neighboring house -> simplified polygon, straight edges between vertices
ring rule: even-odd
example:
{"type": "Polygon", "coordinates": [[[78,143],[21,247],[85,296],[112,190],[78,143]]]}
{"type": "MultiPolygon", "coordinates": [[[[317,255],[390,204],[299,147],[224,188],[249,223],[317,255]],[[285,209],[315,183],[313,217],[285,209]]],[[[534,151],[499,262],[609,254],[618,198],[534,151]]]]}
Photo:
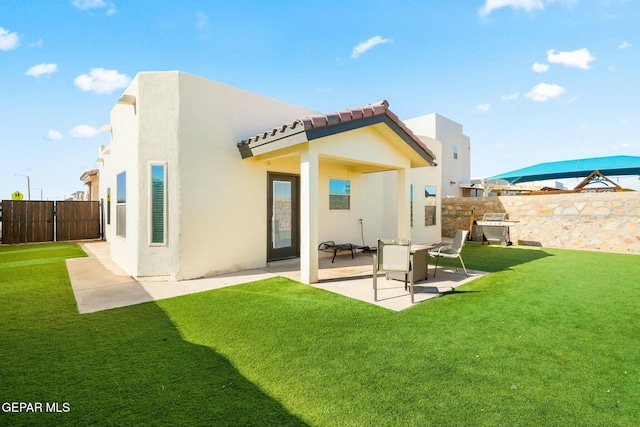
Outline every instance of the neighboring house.
{"type": "Polygon", "coordinates": [[[440,241],[440,221],[429,192],[440,194],[440,167],[432,167],[436,156],[431,150],[436,141],[428,137],[418,137],[388,109],[387,102],[323,114],[181,72],[139,72],[111,112],[111,124],[102,127],[111,133],[110,145],[101,150],[99,161],[100,198],[105,204],[105,237],[110,243],[112,259],[135,278],[188,279],[265,266],[268,262],[299,256],[302,283],[315,283],[318,278],[318,244],[324,241],[375,245],[377,238],[411,238],[415,243],[440,241]]]}
{"type": "Polygon", "coordinates": [[[65,200],[72,201],[83,201],[87,200],[87,196],[86,192],[82,191],[77,191],[73,193],[72,193],[70,197],[65,200]]]}
{"type": "Polygon", "coordinates": [[[87,187],[87,191],[85,193],[85,200],[94,201],[99,200],[99,169],[93,169],[83,173],[80,179],[87,187]]]}
{"type": "Polygon", "coordinates": [[[463,186],[470,184],[470,138],[464,134],[462,125],[438,114],[435,113],[403,121],[417,135],[430,137],[435,139],[440,147],[437,163],[441,169],[441,175],[442,186],[439,198],[446,197],[463,197],[463,186]]]}

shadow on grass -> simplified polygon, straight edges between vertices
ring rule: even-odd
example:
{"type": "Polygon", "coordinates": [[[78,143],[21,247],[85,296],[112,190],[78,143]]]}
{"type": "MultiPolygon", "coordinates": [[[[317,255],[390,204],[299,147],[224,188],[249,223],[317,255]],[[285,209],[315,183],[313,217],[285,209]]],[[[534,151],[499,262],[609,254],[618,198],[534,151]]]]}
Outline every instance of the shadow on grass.
{"type": "MultiPolygon", "coordinates": [[[[524,264],[548,257],[553,255],[548,253],[542,249],[534,249],[517,246],[510,246],[504,247],[496,245],[484,245],[478,242],[467,242],[463,248],[462,255],[467,268],[474,270],[489,272],[495,272],[509,270],[518,265],[524,264]]],[[[458,260],[450,260],[444,259],[443,265],[455,266],[460,264],[458,260]]]]}
{"type": "MultiPolygon", "coordinates": [[[[2,413],[2,425],[187,425],[246,426],[259,425],[302,426],[307,425],[244,376],[222,355],[211,348],[187,342],[163,310],[154,303],[149,303],[91,314],[78,315],[66,274],[63,259],[52,269],[52,264],[37,266],[43,275],[37,280],[17,280],[0,288],[0,324],[5,325],[0,332],[0,371],[2,378],[0,397],[3,402],[43,402],[43,412],[2,413]],[[45,412],[47,402],[57,402],[59,412],[45,412]]],[[[24,267],[13,268],[16,278],[35,273],[24,267]]]]}

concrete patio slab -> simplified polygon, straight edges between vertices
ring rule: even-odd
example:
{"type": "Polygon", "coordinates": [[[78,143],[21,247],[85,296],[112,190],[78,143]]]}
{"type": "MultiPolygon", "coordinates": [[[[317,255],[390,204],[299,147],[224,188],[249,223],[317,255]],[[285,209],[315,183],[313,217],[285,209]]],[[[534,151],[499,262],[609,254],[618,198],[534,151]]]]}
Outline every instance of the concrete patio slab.
{"type": "MultiPolygon", "coordinates": [[[[263,269],[256,269],[199,279],[180,281],[137,281],[127,274],[110,259],[109,243],[103,241],[79,243],[89,257],[68,259],[67,266],[72,286],[80,313],[88,313],[217,289],[224,287],[280,276],[288,277],[299,282],[300,276],[298,259],[287,260],[271,263],[263,269]]],[[[338,256],[333,264],[330,258],[320,258],[319,263],[319,283],[312,286],[396,311],[412,307],[409,292],[404,290],[404,282],[393,280],[386,280],[384,275],[380,274],[378,280],[378,300],[374,302],[372,272],[372,258],[370,254],[358,253],[354,260],[349,256],[338,256]]],[[[414,290],[414,302],[418,303],[441,295],[486,273],[469,270],[470,277],[466,277],[462,270],[456,272],[454,268],[439,267],[434,280],[432,267],[427,281],[416,282],[414,290]]]]}

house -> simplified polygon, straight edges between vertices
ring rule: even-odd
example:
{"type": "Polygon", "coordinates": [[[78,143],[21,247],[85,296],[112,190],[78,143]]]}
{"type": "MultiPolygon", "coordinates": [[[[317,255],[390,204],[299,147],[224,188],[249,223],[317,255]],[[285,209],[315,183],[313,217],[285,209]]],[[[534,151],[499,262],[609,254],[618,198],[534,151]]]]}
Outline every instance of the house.
{"type": "Polygon", "coordinates": [[[139,72],[111,111],[110,124],[102,127],[110,133],[110,143],[99,151],[99,195],[105,206],[105,237],[110,243],[112,259],[136,279],[182,280],[265,266],[270,261],[300,257],[301,280],[306,283],[318,282],[318,245],[326,240],[375,246],[376,238],[410,238],[416,242],[440,241],[439,210],[431,193],[440,194],[441,176],[431,145],[437,142],[428,136],[419,137],[390,110],[387,101],[324,114],[185,73],[177,72],[139,72]]]}
{"type": "Polygon", "coordinates": [[[85,193],[86,200],[93,201],[99,200],[99,184],[98,169],[92,169],[94,170],[85,171],[79,179],[88,187],[85,193]]]}
{"type": "Polygon", "coordinates": [[[87,197],[87,193],[84,191],[79,190],[73,193],[65,200],[74,201],[83,201],[88,200],[87,197]]]}
{"type": "Polygon", "coordinates": [[[470,138],[464,134],[462,125],[436,113],[410,119],[403,122],[418,135],[435,139],[432,146],[439,146],[438,163],[441,167],[441,178],[442,184],[440,197],[463,197],[463,190],[470,182],[470,138]]]}

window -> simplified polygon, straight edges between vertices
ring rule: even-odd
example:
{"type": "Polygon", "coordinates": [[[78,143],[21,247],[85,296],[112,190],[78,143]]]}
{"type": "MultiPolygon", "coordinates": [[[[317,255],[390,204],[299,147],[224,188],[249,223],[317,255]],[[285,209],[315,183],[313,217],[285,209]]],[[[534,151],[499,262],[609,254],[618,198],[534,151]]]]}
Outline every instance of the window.
{"type": "Polygon", "coordinates": [[[454,159],[458,159],[458,148],[457,146],[453,146],[453,157],[454,159]]]}
{"type": "Polygon", "coordinates": [[[430,226],[436,224],[436,186],[426,185],[425,188],[425,226],[430,226]]]}
{"type": "Polygon", "coordinates": [[[165,165],[151,165],[151,244],[165,244],[166,217],[165,213],[166,209],[166,184],[165,165]]]}
{"type": "Polygon", "coordinates": [[[106,214],[107,218],[107,223],[108,225],[111,224],[111,188],[107,188],[107,210],[106,214]]]}
{"type": "Polygon", "coordinates": [[[410,184],[410,227],[413,227],[413,184],[410,184]]]}
{"type": "Polygon", "coordinates": [[[116,221],[116,235],[122,237],[126,237],[126,172],[123,172],[117,175],[117,190],[116,221]]]}
{"type": "Polygon", "coordinates": [[[329,184],[329,210],[350,210],[350,181],[346,180],[330,179],[329,184]]]}

